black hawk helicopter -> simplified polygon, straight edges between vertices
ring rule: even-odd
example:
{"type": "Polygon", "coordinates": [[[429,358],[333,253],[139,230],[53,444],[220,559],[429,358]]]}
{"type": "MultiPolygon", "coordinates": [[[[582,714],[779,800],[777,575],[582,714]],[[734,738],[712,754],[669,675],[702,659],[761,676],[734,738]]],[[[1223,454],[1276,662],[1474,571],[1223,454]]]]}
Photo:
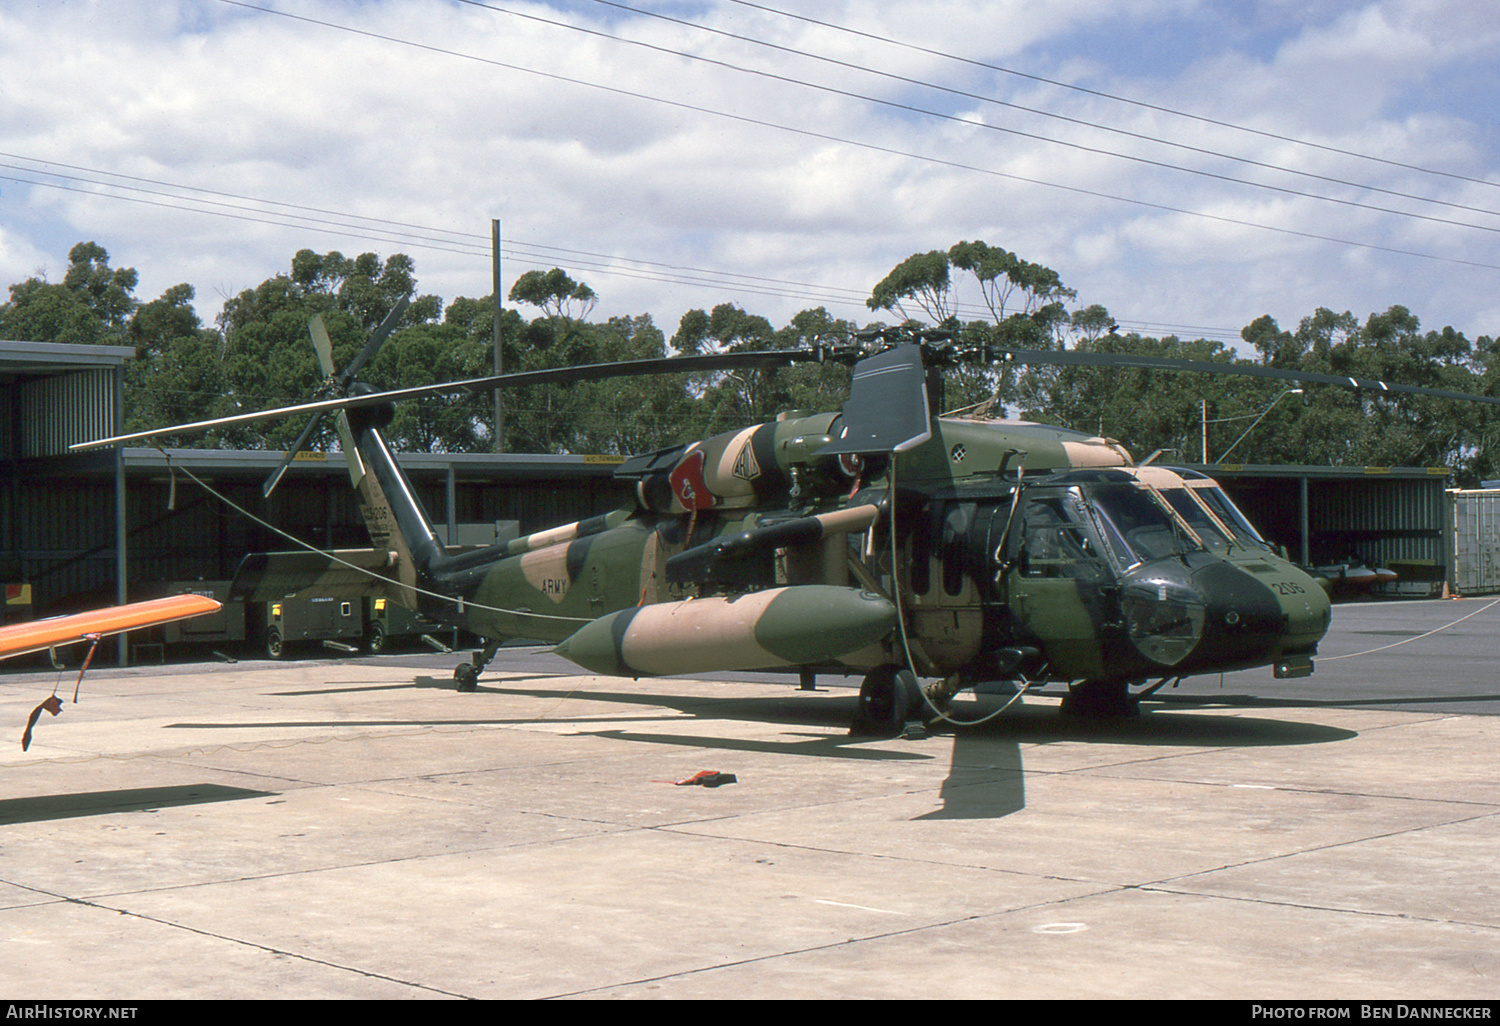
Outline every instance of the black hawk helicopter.
{"type": "MultiPolygon", "coordinates": [[[[85,443],[81,449],[277,416],[308,414],[308,425],[266,487],[267,494],[326,414],[334,414],[372,541],[371,550],[247,555],[230,598],[272,600],[301,590],[384,595],[432,619],[477,634],[486,644],[453,672],[459,690],[471,690],[504,639],[521,638],[553,643],[555,652],[594,674],[639,677],[772,668],[863,674],[854,731],[897,734],[909,723],[941,716],[957,691],[987,682],[1067,683],[1066,712],[1128,715],[1142,695],[1187,676],[1271,665],[1276,677],[1305,677],[1330,620],[1330,599],[1319,581],[1275,552],[1212,479],[1186,470],[1139,464],[1115,441],[1033,423],[939,416],[942,367],[963,359],[1032,363],[1101,362],[1096,354],[1012,351],[958,344],[941,332],[883,329],[837,344],[803,350],[714,354],[519,373],[380,393],[356,378],[403,313],[404,302],[383,322],[348,368],[336,369],[320,318],[310,328],[324,375],[323,397],[314,403],[85,443]],[[628,374],[698,372],[830,360],[854,363],[850,396],[840,412],[798,414],[625,460],[615,474],[633,487],[634,502],[610,513],[477,550],[451,551],[441,543],[382,432],[397,401],[446,392],[599,379],[628,374]]],[[[1218,371],[1227,365],[1112,356],[1113,363],[1218,371]]]]}

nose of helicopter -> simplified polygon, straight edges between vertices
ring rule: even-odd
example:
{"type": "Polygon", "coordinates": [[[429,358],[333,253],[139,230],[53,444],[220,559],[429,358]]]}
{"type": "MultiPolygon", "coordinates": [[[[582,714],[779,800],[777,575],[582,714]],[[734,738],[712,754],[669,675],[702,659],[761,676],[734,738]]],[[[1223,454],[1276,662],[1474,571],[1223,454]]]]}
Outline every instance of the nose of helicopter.
{"type": "MultiPolygon", "coordinates": [[[[1121,610],[1129,639],[1142,655],[1161,666],[1187,672],[1197,667],[1251,666],[1278,663],[1277,675],[1283,675],[1280,663],[1286,656],[1307,657],[1328,628],[1330,609],[1327,593],[1311,579],[1292,565],[1255,564],[1248,568],[1217,559],[1194,565],[1184,560],[1161,560],[1136,567],[1127,574],[1121,590],[1121,610]]],[[[1304,658],[1291,660],[1293,664],[1311,670],[1311,662],[1304,658]]]]}

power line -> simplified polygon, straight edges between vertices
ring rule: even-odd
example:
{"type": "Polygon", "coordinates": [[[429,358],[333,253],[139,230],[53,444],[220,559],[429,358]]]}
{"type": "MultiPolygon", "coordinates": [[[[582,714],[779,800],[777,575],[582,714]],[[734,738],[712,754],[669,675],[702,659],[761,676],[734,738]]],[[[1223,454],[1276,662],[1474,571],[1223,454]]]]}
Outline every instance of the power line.
{"type": "Polygon", "coordinates": [[[580,86],[747,124],[953,168],[1157,210],[1319,241],[1460,265],[1500,270],[1500,266],[1454,257],[1448,257],[1347,239],[1203,212],[1005,172],[826,133],[719,110],[668,98],[539,70],[389,35],[280,11],[236,0],[219,0],[226,4],[438,54],[455,57],[560,82],[580,86]]]}
{"type": "MultiPolygon", "coordinates": [[[[313,230],[333,235],[470,256],[489,256],[488,238],[477,233],[459,232],[238,195],[232,197],[245,203],[292,209],[280,212],[164,191],[170,189],[220,196],[233,195],[217,191],[62,164],[71,170],[163,187],[156,189],[100,181],[80,175],[65,175],[2,162],[0,167],[53,176],[62,182],[0,174],[1,180],[92,196],[276,226],[313,230]],[[121,195],[90,190],[85,185],[126,190],[142,195],[121,195]]],[[[770,297],[807,300],[833,305],[862,304],[865,293],[853,289],[642,260],[513,240],[501,248],[505,256],[542,268],[563,256],[571,267],[602,274],[672,284],[707,286],[770,297]]],[[[53,163],[11,154],[3,156],[43,164],[53,163]]]]}
{"type": "MultiPolygon", "coordinates": [[[[1500,233],[1500,226],[1488,226],[1422,214],[1260,182],[1197,168],[1186,167],[1160,160],[1054,138],[1036,133],[986,122],[978,119],[940,112],[910,104],[868,95],[840,88],[814,83],[762,69],[750,68],[728,62],[629,38],[606,32],[529,14],[524,14],[474,0],[459,0],[466,4],[633,46],[718,67],[738,73],[772,80],[900,111],[964,125],[970,127],[1016,136],[1096,155],[1105,156],[1153,167],[1303,198],[1476,230],[1500,233]]],[[[1309,175],[1315,178],[1402,197],[1426,201],[1423,197],[1381,189],[1317,175],[1309,175]]],[[[1484,208],[1463,207],[1484,214],[1497,214],[1484,208]]],[[[959,94],[979,101],[987,99],[977,94],[959,94]]],[[[1274,168],[1288,173],[1305,174],[1284,168],[1274,168]]],[[[1126,133],[1142,139],[1152,138],[1134,133],[1126,133]]],[[[885,74],[861,68],[872,74],[885,74]]],[[[1275,167],[1267,164],[1257,164],[1262,167],[1275,167]]],[[[901,79],[911,83],[917,80],[901,79]]],[[[814,56],[799,51],[804,56],[814,56]]],[[[1151,139],[1160,143],[1164,140],[1151,139]]]]}
{"type": "MultiPolygon", "coordinates": [[[[213,214],[286,227],[305,228],[358,238],[377,238],[400,245],[411,245],[467,255],[489,254],[483,244],[488,238],[477,234],[452,232],[441,229],[329,211],[271,200],[266,200],[186,186],[168,186],[220,198],[216,200],[201,200],[198,207],[181,205],[194,201],[185,196],[158,192],[141,186],[170,184],[108,172],[91,172],[137,183],[140,195],[161,197],[156,199],[117,196],[111,197],[173,208],[213,214]],[[240,201],[278,208],[283,214],[243,206],[231,201],[240,201]],[[342,220],[327,220],[328,216],[342,220]]],[[[1493,265],[1404,250],[1318,235],[1186,210],[1018,176],[1005,174],[990,169],[966,166],[962,164],[825,134],[740,116],[657,97],[551,74],[393,37],[385,36],[326,22],[314,22],[320,25],[475,61],[479,61],[504,68],[625,95],[658,103],[664,103],[711,115],[854,146],[1049,187],[1219,221],[1357,247],[1440,261],[1494,269],[1493,265]]],[[[843,293],[830,301],[836,304],[862,304],[864,293],[854,290],[845,290],[832,286],[816,286],[770,278],[758,279],[753,276],[616,257],[605,254],[511,242],[506,249],[507,254],[520,259],[555,259],[537,252],[565,254],[581,266],[590,266],[599,273],[674,283],[736,288],[762,295],[787,296],[799,294],[786,290],[808,290],[800,294],[814,298],[832,292],[843,293]],[[642,266],[626,269],[616,266],[621,260],[642,266]],[[593,258],[601,262],[589,264],[586,258],[593,258]]],[[[261,7],[225,0],[234,5],[265,13],[276,14],[302,21],[314,21],[261,7]]],[[[88,193],[85,189],[49,182],[30,181],[31,185],[88,193]]],[[[114,188],[132,188],[129,186],[94,182],[90,184],[114,188]]],[[[13,181],[26,182],[23,178],[9,178],[13,181]]],[[[892,40],[897,45],[908,45],[892,40]]],[[[70,176],[58,176],[66,180],[70,176]]],[[[89,181],[78,177],[77,181],[89,181]]]]}
{"type": "MultiPolygon", "coordinates": [[[[0,151],[0,158],[63,168],[83,174],[68,175],[0,161],[0,168],[45,174],[66,180],[118,188],[174,199],[190,199],[181,193],[193,193],[243,202],[238,204],[208,200],[195,201],[227,209],[199,211],[291,227],[333,225],[342,228],[358,228],[361,221],[371,226],[362,230],[383,233],[375,241],[393,241],[399,244],[422,243],[427,248],[467,255],[488,255],[488,236],[255,197],[31,157],[0,151]],[[260,213],[256,206],[280,208],[297,220],[279,221],[251,215],[260,213]],[[112,186],[83,175],[100,176],[138,184],[112,186]]],[[[514,257],[556,259],[542,254],[564,254],[573,264],[609,271],[622,261],[660,270],[655,273],[641,273],[632,276],[678,284],[748,284],[762,289],[762,294],[780,295],[769,288],[782,285],[810,294],[818,290],[841,296],[844,300],[862,302],[866,293],[830,285],[815,286],[792,280],[700,268],[512,240],[507,242],[505,253],[514,257]],[[589,258],[607,263],[587,263],[589,258]]],[[[1,176],[20,183],[61,188],[51,183],[1,176]]],[[[151,203],[178,209],[198,209],[165,203],[151,203]]]]}
{"type": "MultiPolygon", "coordinates": [[[[0,180],[77,193],[92,197],[130,202],[288,228],[306,229],[348,238],[471,256],[489,256],[488,238],[484,235],[376,218],[83,167],[0,152],[0,157],[67,168],[81,174],[60,176],[75,185],[0,174],[0,180]],[[189,193],[231,198],[246,203],[323,215],[317,218],[234,205],[195,200],[189,193]],[[136,189],[150,198],[91,191],[81,185],[136,189]],[[161,187],[151,190],[90,179],[86,174],[161,187]]],[[[687,266],[509,239],[501,248],[505,257],[540,269],[565,261],[572,270],[661,283],[718,288],[751,295],[816,302],[821,305],[865,307],[866,292],[857,289],[687,266]]],[[[1239,339],[1238,329],[1117,320],[1122,328],[1141,331],[1197,332],[1205,338],[1239,339]]],[[[958,303],[955,310],[960,316],[983,318],[988,311],[975,303],[958,303]]],[[[0,166],[39,174],[55,174],[11,163],[0,166]]]]}
{"type": "MultiPolygon", "coordinates": [[[[1472,212],[1500,216],[1500,211],[1434,198],[1269,163],[1094,122],[898,74],[641,9],[611,0],[592,0],[601,5],[715,35],[879,77],[1101,131],[1250,166],[1387,195],[1472,212]]],[[[502,8],[479,0],[458,0],[462,3],[605,38],[755,74],[765,73],[739,68],[724,62],[546,18],[502,8]]],[[[1078,144],[965,119],[957,119],[970,124],[1016,134],[1051,144],[1074,147],[1078,144]]],[[[1129,160],[1142,159],[1101,149],[1081,147],[1090,151],[1129,160]]],[[[1259,183],[1233,178],[1224,179],[1256,187],[1275,188],[1259,183]]],[[[1201,173],[1193,169],[1167,164],[1158,165],[1190,173],[1201,173]]],[[[826,88],[795,79],[782,79],[816,89],[826,88]]],[[[854,94],[845,94],[874,103],[890,102],[854,94]]],[[[925,111],[940,118],[949,116],[925,111]]]]}
{"type": "Polygon", "coordinates": [[[1178,117],[1327,152],[1423,173],[1491,187],[1500,187],[1500,183],[1385,158],[1194,114],[1085,87],[961,56],[771,7],[748,0],[726,0],[733,3],[768,13],[964,64],[1178,117]]]}

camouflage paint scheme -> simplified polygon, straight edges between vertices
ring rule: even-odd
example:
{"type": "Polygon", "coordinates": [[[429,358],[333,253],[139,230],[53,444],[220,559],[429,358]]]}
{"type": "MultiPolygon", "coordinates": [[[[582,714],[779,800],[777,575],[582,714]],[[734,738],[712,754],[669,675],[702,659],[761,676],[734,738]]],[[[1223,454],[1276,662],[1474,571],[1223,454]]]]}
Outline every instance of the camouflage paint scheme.
{"type": "Polygon", "coordinates": [[[389,565],[393,597],[434,619],[457,624],[488,639],[523,638],[550,642],[593,672],[638,676],[785,665],[870,669],[897,666],[964,684],[1019,675],[1072,682],[1134,682],[1271,664],[1278,676],[1304,676],[1329,621],[1328,596],[1316,580],[1270,549],[1211,480],[1160,467],[1137,467],[1119,443],[1063,429],[1015,421],[934,418],[931,437],[904,452],[872,457],[815,455],[838,434],[840,414],[800,414],[627,460],[615,473],[635,488],[635,502],[627,508],[478,551],[450,553],[441,546],[378,429],[389,410],[375,407],[347,413],[362,461],[355,473],[375,548],[369,562],[389,565]]]}

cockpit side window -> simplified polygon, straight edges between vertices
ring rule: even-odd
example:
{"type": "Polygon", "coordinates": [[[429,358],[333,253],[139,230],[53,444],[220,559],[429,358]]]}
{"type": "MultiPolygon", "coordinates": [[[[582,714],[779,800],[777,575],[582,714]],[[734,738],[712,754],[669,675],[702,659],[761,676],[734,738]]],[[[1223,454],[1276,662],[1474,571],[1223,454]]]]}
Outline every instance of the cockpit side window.
{"type": "Polygon", "coordinates": [[[1256,546],[1270,550],[1272,546],[1257,530],[1244,514],[1220,487],[1195,487],[1192,492],[1212,509],[1220,519],[1236,533],[1241,543],[1256,546]]]}
{"type": "Polygon", "coordinates": [[[1020,564],[1023,574],[1029,577],[1062,577],[1094,581],[1101,580],[1108,576],[1108,571],[1084,527],[1070,516],[1061,496],[1035,496],[1024,502],[1022,513],[1022,557],[1020,564]]]}

